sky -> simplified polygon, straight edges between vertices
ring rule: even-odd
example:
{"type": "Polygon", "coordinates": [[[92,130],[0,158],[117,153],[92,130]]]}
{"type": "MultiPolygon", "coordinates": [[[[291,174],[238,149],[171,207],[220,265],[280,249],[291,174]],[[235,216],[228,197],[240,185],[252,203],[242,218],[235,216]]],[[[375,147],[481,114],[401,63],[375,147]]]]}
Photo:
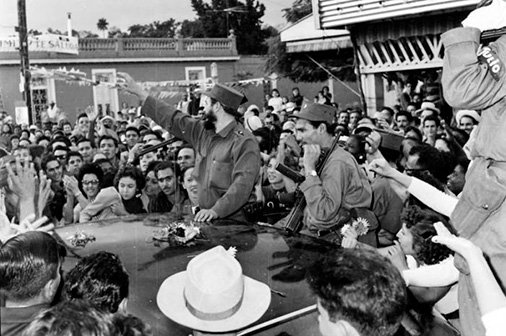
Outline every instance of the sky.
{"type": "MultiPolygon", "coordinates": [[[[178,21],[186,19],[192,19],[196,16],[192,10],[190,0],[26,0],[27,16],[27,23],[28,29],[36,29],[44,33],[49,27],[63,31],[67,31],[67,12],[72,12],[72,29],[79,31],[86,30],[99,34],[96,24],[99,18],[105,17],[109,23],[109,28],[115,26],[124,31],[133,24],[146,24],[157,20],[162,21],[172,17],[178,21]]],[[[281,9],[290,7],[294,0],[259,0],[266,6],[266,12],[262,19],[264,23],[281,29],[286,23],[281,9]]],[[[17,0],[0,0],[0,36],[14,34],[14,28],[17,24],[17,0]]]]}

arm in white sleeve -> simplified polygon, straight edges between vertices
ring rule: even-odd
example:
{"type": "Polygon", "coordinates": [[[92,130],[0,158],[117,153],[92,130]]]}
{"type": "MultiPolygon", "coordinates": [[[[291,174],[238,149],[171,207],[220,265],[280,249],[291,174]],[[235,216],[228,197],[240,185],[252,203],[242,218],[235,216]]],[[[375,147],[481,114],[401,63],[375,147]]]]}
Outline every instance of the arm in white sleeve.
{"type": "Polygon", "coordinates": [[[482,316],[482,321],[486,331],[486,336],[500,336],[504,335],[504,331],[506,327],[506,306],[487,313],[482,316]]]}
{"type": "Polygon", "coordinates": [[[418,179],[413,176],[411,183],[408,188],[408,192],[417,198],[422,202],[437,212],[442,214],[448,217],[450,217],[458,201],[456,197],[451,196],[444,193],[429,184],[418,179]]]}
{"type": "Polygon", "coordinates": [[[454,265],[454,260],[453,256],[451,256],[439,263],[434,265],[427,265],[412,269],[402,271],[402,274],[407,286],[430,287],[439,287],[452,285],[458,281],[459,276],[459,272],[454,265]]]}

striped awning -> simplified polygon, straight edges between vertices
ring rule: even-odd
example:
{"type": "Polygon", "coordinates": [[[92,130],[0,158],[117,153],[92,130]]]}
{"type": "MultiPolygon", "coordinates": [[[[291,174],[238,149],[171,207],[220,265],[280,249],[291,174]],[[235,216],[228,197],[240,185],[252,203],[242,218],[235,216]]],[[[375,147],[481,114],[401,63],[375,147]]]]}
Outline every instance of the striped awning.
{"type": "Polygon", "coordinates": [[[349,37],[341,37],[337,38],[323,39],[292,42],[288,42],[286,46],[287,48],[287,52],[290,53],[311,52],[329,50],[335,50],[345,48],[351,48],[352,46],[351,41],[349,37]]]}

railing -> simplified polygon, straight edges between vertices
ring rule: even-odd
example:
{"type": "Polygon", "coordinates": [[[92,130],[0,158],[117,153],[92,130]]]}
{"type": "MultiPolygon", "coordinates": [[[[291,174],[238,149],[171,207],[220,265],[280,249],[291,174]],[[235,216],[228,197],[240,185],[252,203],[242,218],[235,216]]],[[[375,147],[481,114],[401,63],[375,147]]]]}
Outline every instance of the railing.
{"type": "Polygon", "coordinates": [[[189,38],[113,38],[109,39],[89,38],[79,40],[79,50],[80,54],[95,53],[116,53],[118,57],[125,56],[132,56],[137,53],[146,54],[172,54],[182,56],[187,56],[203,54],[206,55],[215,55],[219,54],[228,55],[237,55],[235,40],[234,36],[229,38],[197,38],[195,39],[189,38]]]}
{"type": "MultiPolygon", "coordinates": [[[[106,59],[110,58],[119,59],[133,59],[138,58],[147,59],[151,58],[204,57],[220,57],[237,56],[236,41],[236,37],[232,35],[227,38],[115,38],[89,38],[79,39],[79,55],[62,54],[39,51],[30,52],[30,56],[31,60],[44,59],[106,59]]],[[[8,61],[19,60],[19,52],[0,52],[0,61],[8,61]]]]}

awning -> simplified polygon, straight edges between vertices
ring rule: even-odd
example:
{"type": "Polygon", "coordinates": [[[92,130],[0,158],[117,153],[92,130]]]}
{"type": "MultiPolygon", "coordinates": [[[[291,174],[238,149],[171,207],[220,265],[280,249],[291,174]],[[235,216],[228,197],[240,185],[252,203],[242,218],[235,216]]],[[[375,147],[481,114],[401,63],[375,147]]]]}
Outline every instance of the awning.
{"type": "Polygon", "coordinates": [[[351,41],[349,37],[340,37],[338,38],[322,39],[301,41],[297,42],[287,42],[287,53],[311,52],[329,50],[335,50],[345,48],[351,48],[352,46],[351,41]]]}

